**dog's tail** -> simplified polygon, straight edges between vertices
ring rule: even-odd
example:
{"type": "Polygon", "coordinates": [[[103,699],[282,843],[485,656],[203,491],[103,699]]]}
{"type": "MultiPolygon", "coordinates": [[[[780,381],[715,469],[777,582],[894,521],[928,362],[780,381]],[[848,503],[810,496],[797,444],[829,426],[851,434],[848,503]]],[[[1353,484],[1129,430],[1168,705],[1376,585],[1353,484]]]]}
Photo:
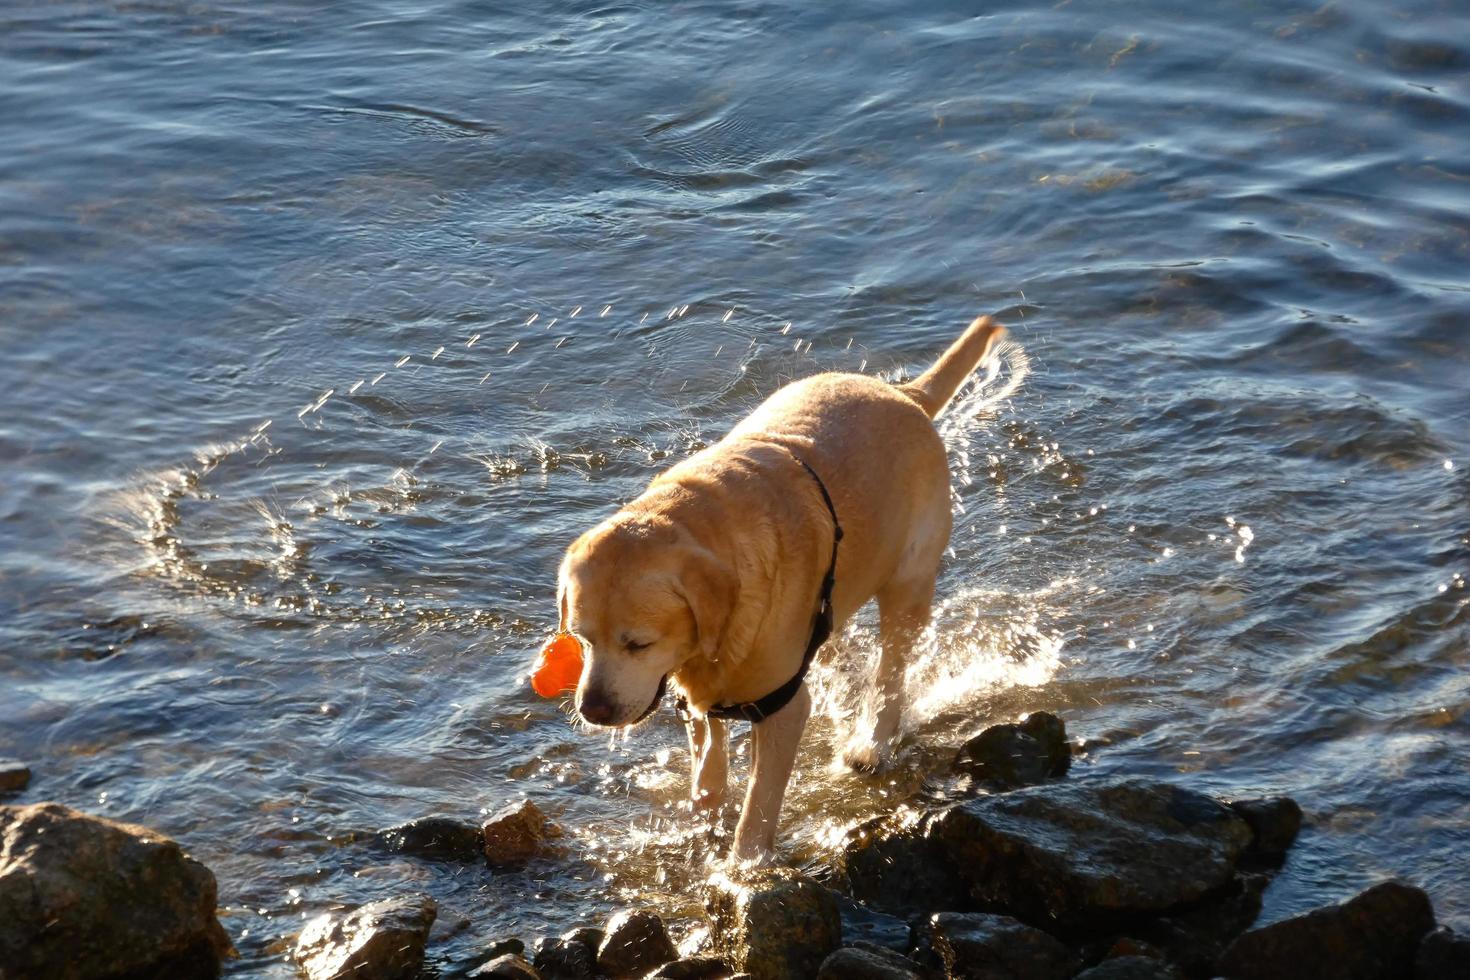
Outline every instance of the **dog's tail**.
{"type": "Polygon", "coordinates": [[[899,390],[913,400],[932,418],[936,417],[978,365],[987,360],[995,346],[1005,335],[1005,328],[987,316],[982,315],[972,322],[961,337],[952,344],[930,368],[913,381],[897,386],[899,390]]]}

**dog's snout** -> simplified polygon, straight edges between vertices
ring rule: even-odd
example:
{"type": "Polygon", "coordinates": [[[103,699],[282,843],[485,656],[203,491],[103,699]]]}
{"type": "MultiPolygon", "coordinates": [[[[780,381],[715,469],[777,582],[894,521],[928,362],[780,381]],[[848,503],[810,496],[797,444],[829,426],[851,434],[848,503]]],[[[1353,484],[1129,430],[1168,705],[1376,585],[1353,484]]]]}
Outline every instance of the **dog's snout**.
{"type": "Polygon", "coordinates": [[[578,709],[580,715],[588,722],[595,725],[608,725],[614,719],[616,712],[615,705],[606,696],[603,692],[593,689],[589,689],[579,698],[578,709]]]}

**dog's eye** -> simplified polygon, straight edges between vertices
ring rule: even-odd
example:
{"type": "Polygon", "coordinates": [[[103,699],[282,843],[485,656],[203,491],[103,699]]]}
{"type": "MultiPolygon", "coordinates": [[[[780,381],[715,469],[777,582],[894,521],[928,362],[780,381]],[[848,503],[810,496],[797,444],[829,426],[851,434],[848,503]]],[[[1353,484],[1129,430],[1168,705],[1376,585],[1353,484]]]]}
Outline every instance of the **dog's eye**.
{"type": "Polygon", "coordinates": [[[639,642],[631,640],[626,640],[624,646],[627,651],[636,653],[649,648],[653,642],[639,642]]]}

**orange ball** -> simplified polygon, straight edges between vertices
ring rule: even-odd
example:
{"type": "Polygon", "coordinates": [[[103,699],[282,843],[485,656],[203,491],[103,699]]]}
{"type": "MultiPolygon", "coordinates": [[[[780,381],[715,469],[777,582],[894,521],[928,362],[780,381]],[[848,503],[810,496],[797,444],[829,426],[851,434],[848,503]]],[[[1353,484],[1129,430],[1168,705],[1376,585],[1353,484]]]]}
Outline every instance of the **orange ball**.
{"type": "Polygon", "coordinates": [[[543,697],[552,698],[576,689],[583,666],[582,651],[579,639],[568,633],[559,633],[551,638],[540,651],[531,675],[531,683],[536,693],[543,697]]]}

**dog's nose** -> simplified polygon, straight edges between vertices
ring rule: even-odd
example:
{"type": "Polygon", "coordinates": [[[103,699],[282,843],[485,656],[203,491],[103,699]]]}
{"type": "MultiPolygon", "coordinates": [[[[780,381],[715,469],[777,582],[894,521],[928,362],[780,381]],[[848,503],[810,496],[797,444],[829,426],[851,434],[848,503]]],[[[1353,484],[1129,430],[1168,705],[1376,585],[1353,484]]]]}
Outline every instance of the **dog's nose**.
{"type": "Polygon", "coordinates": [[[615,715],[615,707],[612,702],[599,692],[589,690],[583,694],[578,703],[578,711],[585,720],[591,724],[603,726],[608,725],[613,719],[615,715]]]}

